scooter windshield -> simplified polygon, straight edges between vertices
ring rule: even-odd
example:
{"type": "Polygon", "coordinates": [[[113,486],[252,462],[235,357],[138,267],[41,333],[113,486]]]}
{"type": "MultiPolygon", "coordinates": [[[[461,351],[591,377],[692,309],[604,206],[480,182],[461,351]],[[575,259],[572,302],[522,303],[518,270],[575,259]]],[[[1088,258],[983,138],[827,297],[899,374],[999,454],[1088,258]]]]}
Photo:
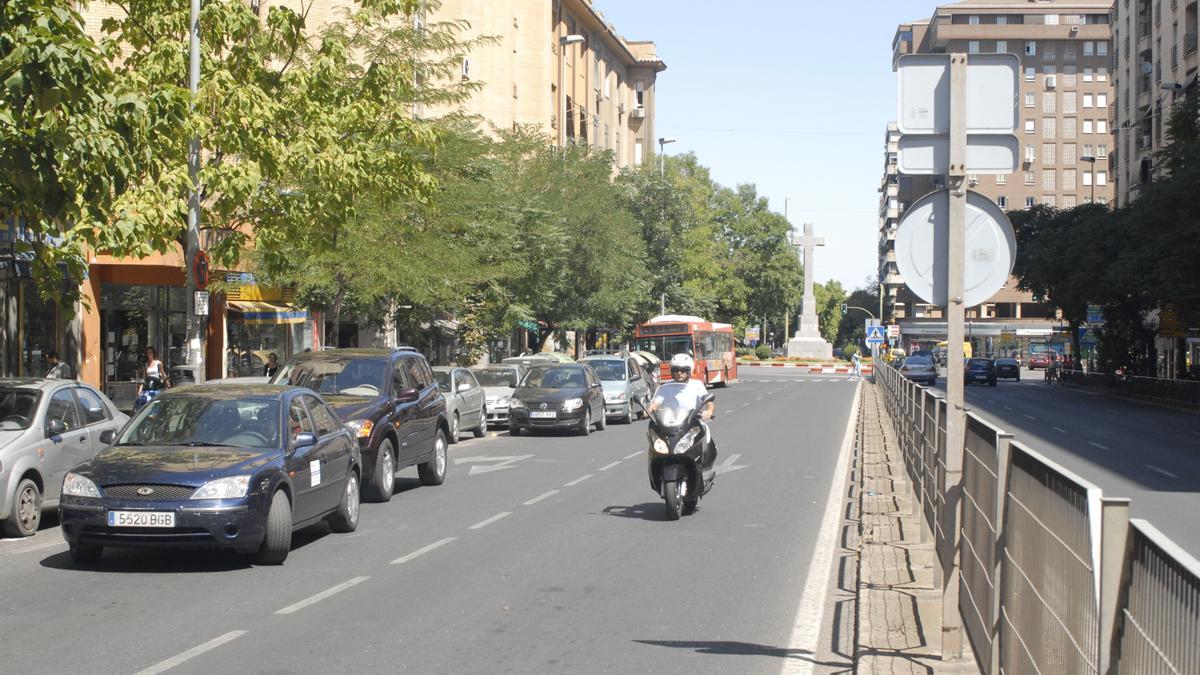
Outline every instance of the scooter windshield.
{"type": "Polygon", "coordinates": [[[695,409],[694,395],[690,396],[684,394],[687,385],[681,383],[671,382],[660,386],[656,392],[655,397],[661,399],[662,403],[656,414],[658,423],[663,427],[672,428],[678,427],[686,423],[695,409]]]}

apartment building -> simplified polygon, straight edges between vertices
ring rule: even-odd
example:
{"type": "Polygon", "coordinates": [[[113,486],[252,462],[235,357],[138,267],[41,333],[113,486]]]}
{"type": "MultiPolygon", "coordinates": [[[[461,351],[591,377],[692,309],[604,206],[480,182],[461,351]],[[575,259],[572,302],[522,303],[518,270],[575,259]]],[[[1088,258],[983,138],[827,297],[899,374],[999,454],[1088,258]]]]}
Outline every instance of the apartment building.
{"type": "Polygon", "coordinates": [[[462,111],[479,116],[498,129],[527,124],[538,127],[553,137],[556,143],[574,142],[613,152],[617,169],[641,164],[653,149],[656,77],[666,68],[653,42],[624,40],[590,0],[446,0],[429,14],[429,20],[466,20],[470,25],[467,35],[488,35],[497,38],[495,43],[474,49],[463,64],[462,78],[479,81],[483,88],[459,107],[462,111]]]}
{"type": "Polygon", "coordinates": [[[1198,41],[1198,0],[1116,0],[1112,12],[1115,100],[1114,105],[1113,152],[1110,158],[1111,170],[1115,178],[1117,205],[1122,206],[1136,198],[1140,187],[1152,181],[1157,171],[1153,157],[1166,141],[1165,128],[1170,107],[1187,89],[1196,87],[1200,53],[1198,41]]]}
{"type": "MultiPolygon", "coordinates": [[[[969,188],[992,198],[1002,209],[1019,210],[1041,204],[1064,209],[1091,201],[1109,203],[1114,193],[1107,162],[1111,152],[1112,98],[1109,14],[1111,0],[968,0],[938,7],[931,18],[899,25],[893,41],[893,68],[904,53],[1016,53],[1020,59],[1019,126],[1017,134],[1021,144],[1020,166],[1013,174],[968,176],[969,188]]],[[[884,189],[894,192],[880,208],[880,279],[885,288],[885,315],[905,323],[941,318],[941,308],[925,305],[908,292],[895,266],[891,212],[902,218],[905,209],[929,190],[944,188],[941,177],[898,177],[892,189],[887,183],[893,149],[889,147],[884,189]]],[[[1012,333],[1024,338],[1050,336],[1053,316],[1046,306],[1018,289],[1014,278],[1004,288],[982,305],[968,309],[968,322],[980,321],[986,334],[1012,333]]],[[[887,143],[893,146],[893,127],[889,127],[887,143]]]]}

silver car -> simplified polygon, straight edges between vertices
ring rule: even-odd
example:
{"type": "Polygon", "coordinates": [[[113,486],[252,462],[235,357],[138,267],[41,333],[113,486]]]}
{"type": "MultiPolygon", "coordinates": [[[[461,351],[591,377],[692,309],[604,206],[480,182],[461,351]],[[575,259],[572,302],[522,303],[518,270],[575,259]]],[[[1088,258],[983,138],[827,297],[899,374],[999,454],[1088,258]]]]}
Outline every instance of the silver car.
{"type": "Polygon", "coordinates": [[[450,426],[449,442],[453,444],[458,442],[460,433],[464,430],[471,430],[478,439],[486,434],[487,421],[483,389],[469,369],[460,367],[436,366],[433,370],[436,382],[446,401],[446,413],[450,426]]]}
{"type": "Polygon", "coordinates": [[[485,396],[487,423],[490,425],[507,427],[509,422],[509,406],[511,397],[525,371],[525,367],[515,364],[494,364],[485,366],[476,366],[471,369],[482,386],[485,396]]]}
{"type": "Polygon", "coordinates": [[[606,417],[614,417],[625,423],[630,423],[636,418],[642,416],[649,403],[651,391],[645,372],[639,362],[630,356],[611,355],[585,357],[579,361],[592,367],[600,378],[604,393],[606,417]]]}
{"type": "Polygon", "coordinates": [[[899,369],[901,374],[906,378],[915,382],[922,383],[932,386],[936,383],[938,373],[937,368],[931,357],[925,356],[910,356],[903,359],[899,369]]]}
{"type": "Polygon", "coordinates": [[[113,435],[129,420],[105,395],[88,385],[67,379],[0,379],[0,528],[5,536],[22,537],[33,535],[39,528],[42,509],[57,508],[64,476],[70,468],[91,458],[110,443],[113,435]]]}

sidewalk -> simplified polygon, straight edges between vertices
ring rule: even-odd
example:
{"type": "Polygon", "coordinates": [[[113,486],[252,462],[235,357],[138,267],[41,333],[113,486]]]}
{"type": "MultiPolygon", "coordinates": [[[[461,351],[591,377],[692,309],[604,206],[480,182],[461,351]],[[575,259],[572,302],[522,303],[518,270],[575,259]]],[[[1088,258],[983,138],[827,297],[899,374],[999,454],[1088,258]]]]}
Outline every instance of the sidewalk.
{"type": "Polygon", "coordinates": [[[942,603],[937,578],[937,562],[932,543],[922,543],[922,518],[915,514],[910,484],[890,419],[885,412],[881,392],[874,384],[864,384],[855,450],[856,484],[860,518],[856,624],[855,670],[862,673],[979,673],[968,645],[960,662],[941,661],[942,603]]]}

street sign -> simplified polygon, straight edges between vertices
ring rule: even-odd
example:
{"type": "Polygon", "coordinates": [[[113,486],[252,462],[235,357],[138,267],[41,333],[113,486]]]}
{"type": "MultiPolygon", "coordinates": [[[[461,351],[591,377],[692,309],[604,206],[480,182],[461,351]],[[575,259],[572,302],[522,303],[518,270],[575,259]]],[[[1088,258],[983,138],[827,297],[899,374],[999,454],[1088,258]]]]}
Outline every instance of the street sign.
{"type": "MultiPolygon", "coordinates": [[[[1015,54],[971,54],[967,56],[965,79],[966,142],[964,163],[966,173],[996,175],[1007,174],[1017,170],[1020,144],[1015,134],[1018,125],[1019,59],[1015,54]]],[[[904,175],[942,175],[950,172],[950,126],[951,108],[950,85],[950,54],[916,54],[901,56],[897,64],[898,80],[898,98],[897,125],[901,135],[898,142],[898,170],[904,175]]]]}
{"type": "MultiPolygon", "coordinates": [[[[949,227],[949,190],[943,190],[926,195],[912,205],[898,227],[895,244],[897,266],[907,286],[926,303],[947,306],[947,257],[945,253],[949,227]]],[[[1004,286],[1015,263],[1016,247],[1015,235],[1005,212],[988,198],[978,193],[968,191],[965,230],[964,271],[964,307],[971,307],[984,302],[1004,286]]]]}
{"type": "Polygon", "coordinates": [[[897,340],[900,336],[900,326],[897,324],[887,324],[887,336],[889,340],[897,340]]]}
{"type": "Polygon", "coordinates": [[[866,342],[869,346],[874,347],[883,344],[885,341],[886,330],[884,326],[874,325],[876,326],[868,326],[866,330],[866,342]]]}
{"type": "MultiPolygon", "coordinates": [[[[949,134],[951,113],[950,54],[913,54],[900,56],[897,64],[898,82],[897,127],[902,134],[949,134]]],[[[969,54],[966,65],[966,130],[969,146],[973,134],[1014,134],[1018,125],[1019,59],[1015,54],[969,54]]]]}
{"type": "Polygon", "coordinates": [[[195,291],[194,302],[194,314],[197,316],[208,316],[210,312],[210,297],[208,291],[199,290],[195,291]]]}
{"type": "Polygon", "coordinates": [[[880,319],[868,318],[864,320],[864,331],[869,331],[871,326],[876,326],[880,325],[880,319]]]}
{"type": "Polygon", "coordinates": [[[756,341],[760,339],[760,326],[747,326],[745,334],[745,341],[756,341]]]}
{"type": "Polygon", "coordinates": [[[1100,325],[1104,323],[1103,312],[1101,305],[1093,305],[1089,304],[1087,307],[1087,316],[1086,323],[1093,325],[1100,325]]]}
{"type": "Polygon", "coordinates": [[[1095,347],[1098,343],[1098,337],[1094,328],[1080,328],[1080,346],[1086,348],[1095,347]]]}

